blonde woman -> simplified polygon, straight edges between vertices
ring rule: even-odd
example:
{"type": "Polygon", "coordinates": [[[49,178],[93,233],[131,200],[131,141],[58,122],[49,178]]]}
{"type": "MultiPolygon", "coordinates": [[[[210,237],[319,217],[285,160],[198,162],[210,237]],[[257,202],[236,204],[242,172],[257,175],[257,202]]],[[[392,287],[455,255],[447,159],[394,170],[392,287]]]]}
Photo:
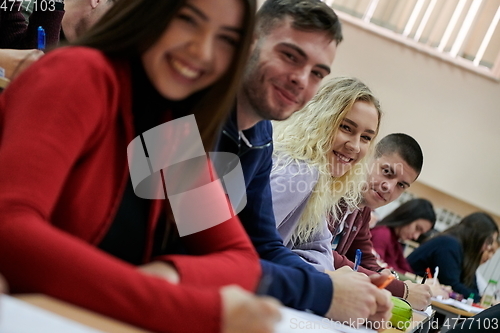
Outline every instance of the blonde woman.
{"type": "Polygon", "coordinates": [[[271,174],[271,185],[274,211],[278,230],[286,246],[292,249],[320,270],[334,270],[331,246],[332,235],[327,226],[340,216],[342,211],[355,209],[361,198],[360,185],[366,178],[364,158],[369,153],[371,144],[378,132],[381,115],[379,102],[366,85],[355,78],[340,77],[331,80],[324,85],[318,93],[304,108],[285,121],[274,123],[274,143],[273,170],[271,174]]]}

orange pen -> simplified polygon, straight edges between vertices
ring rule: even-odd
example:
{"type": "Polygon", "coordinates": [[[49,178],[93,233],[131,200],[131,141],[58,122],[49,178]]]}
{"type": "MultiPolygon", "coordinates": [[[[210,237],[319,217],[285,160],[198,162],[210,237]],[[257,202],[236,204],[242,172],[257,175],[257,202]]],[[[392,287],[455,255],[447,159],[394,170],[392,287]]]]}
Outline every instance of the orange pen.
{"type": "Polygon", "coordinates": [[[380,289],[383,289],[389,285],[395,278],[395,276],[393,275],[387,275],[387,277],[383,282],[376,286],[380,289]]]}
{"type": "Polygon", "coordinates": [[[427,278],[432,278],[432,274],[430,270],[430,268],[427,268],[425,272],[424,276],[421,282],[421,284],[424,284],[427,278]]]}

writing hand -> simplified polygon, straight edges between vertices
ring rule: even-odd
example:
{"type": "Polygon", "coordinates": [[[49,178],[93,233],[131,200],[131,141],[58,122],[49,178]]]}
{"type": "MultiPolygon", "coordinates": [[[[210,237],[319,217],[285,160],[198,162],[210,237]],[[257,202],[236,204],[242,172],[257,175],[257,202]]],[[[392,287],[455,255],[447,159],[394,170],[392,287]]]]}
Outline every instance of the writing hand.
{"type": "Polygon", "coordinates": [[[409,281],[405,281],[408,287],[408,295],[407,300],[415,310],[425,310],[430,304],[432,295],[430,286],[426,284],[421,284],[413,283],[409,281]]]}
{"type": "Polygon", "coordinates": [[[356,327],[363,323],[367,318],[378,320],[384,318],[390,318],[390,311],[392,307],[392,303],[390,300],[390,295],[387,291],[378,289],[371,281],[369,277],[363,274],[352,271],[349,267],[343,267],[333,272],[329,271],[325,272],[331,277],[334,288],[334,293],[330,307],[326,315],[329,318],[351,324],[356,327]]]}
{"type": "Polygon", "coordinates": [[[229,286],[221,288],[221,293],[223,308],[223,333],[269,333],[274,332],[274,328],[276,324],[281,318],[279,309],[280,303],[273,298],[265,296],[256,296],[248,292],[237,286],[229,286]]]}

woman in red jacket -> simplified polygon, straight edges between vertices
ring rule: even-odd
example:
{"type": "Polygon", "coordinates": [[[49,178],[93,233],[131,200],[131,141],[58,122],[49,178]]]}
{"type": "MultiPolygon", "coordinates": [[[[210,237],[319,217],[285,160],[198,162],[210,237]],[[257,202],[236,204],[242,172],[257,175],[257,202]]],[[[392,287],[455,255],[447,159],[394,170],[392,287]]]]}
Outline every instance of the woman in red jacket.
{"type": "Polygon", "coordinates": [[[436,221],[436,217],[432,203],[425,199],[413,199],[404,203],[383,219],[371,230],[373,247],[382,260],[395,270],[404,273],[413,271],[403,255],[403,249],[400,241],[411,240],[417,240],[421,234],[425,233],[433,228],[436,221]]]}
{"type": "MultiPolygon", "coordinates": [[[[52,51],[19,76],[0,96],[0,270],[5,276],[12,292],[33,292],[47,294],[153,331],[164,332],[227,332],[260,328],[270,331],[277,312],[274,303],[255,297],[239,288],[226,286],[236,284],[248,290],[254,290],[260,274],[258,258],[237,218],[233,216],[223,223],[181,238],[183,256],[171,254],[182,252],[168,240],[177,235],[172,219],[174,204],[171,209],[166,200],[144,200],[135,195],[137,187],[129,175],[127,164],[127,146],[134,138],[171,120],[194,114],[205,151],[213,145],[221,123],[233,101],[251,40],[255,4],[253,0],[120,0],[74,46],[52,51]]],[[[166,131],[160,147],[178,147],[181,139],[166,131]]],[[[210,187],[209,197],[224,196],[220,187],[210,187]]],[[[153,163],[156,152],[151,150],[143,162],[153,163]]]]}

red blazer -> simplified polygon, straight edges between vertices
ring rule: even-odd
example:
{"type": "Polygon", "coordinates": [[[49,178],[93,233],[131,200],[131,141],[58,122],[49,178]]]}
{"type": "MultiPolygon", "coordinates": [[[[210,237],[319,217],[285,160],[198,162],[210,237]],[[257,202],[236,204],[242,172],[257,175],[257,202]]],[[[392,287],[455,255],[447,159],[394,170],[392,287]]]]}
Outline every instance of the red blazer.
{"type": "MultiPolygon", "coordinates": [[[[7,279],[13,292],[44,293],[150,330],[161,332],[219,332],[221,327],[221,302],[219,290],[222,285],[238,284],[249,290],[255,289],[260,273],[258,258],[247,236],[236,217],[212,228],[183,238],[189,251],[197,256],[172,255],[163,258],[175,265],[180,274],[181,284],[173,285],[162,279],[141,273],[135,267],[101,251],[95,247],[104,236],[113,220],[125,187],[128,175],[126,147],[133,138],[130,71],[128,62],[110,60],[97,50],[76,47],[57,50],[45,56],[17,78],[0,96],[0,271],[7,279]]],[[[146,253],[150,253],[154,228],[162,201],[156,200],[152,205],[146,253]]]]}
{"type": "MultiPolygon", "coordinates": [[[[337,269],[344,266],[354,267],[354,263],[355,253],[358,248],[363,252],[362,257],[361,264],[358,271],[368,275],[374,274],[378,271],[384,269],[377,264],[376,259],[372,251],[373,247],[369,225],[371,211],[367,206],[350,214],[346,219],[341,239],[337,247],[333,252],[334,260],[334,267],[337,269]]],[[[402,281],[394,280],[386,289],[390,291],[395,296],[400,297],[404,296],[405,289],[402,281]]]]}
{"type": "Polygon", "coordinates": [[[373,247],[370,241],[371,236],[369,226],[371,210],[365,206],[365,208],[356,210],[346,218],[344,228],[341,234],[342,237],[334,253],[334,264],[335,268],[341,267],[347,265],[352,262],[355,257],[356,250],[359,249],[363,252],[361,266],[372,271],[377,271],[383,269],[377,263],[376,258],[371,251],[373,247]]]}
{"type": "Polygon", "coordinates": [[[404,257],[402,246],[397,235],[396,234],[393,229],[386,226],[376,226],[371,230],[372,234],[372,241],[374,248],[381,258],[385,262],[396,271],[404,273],[409,272],[414,273],[411,267],[404,257]]]}

